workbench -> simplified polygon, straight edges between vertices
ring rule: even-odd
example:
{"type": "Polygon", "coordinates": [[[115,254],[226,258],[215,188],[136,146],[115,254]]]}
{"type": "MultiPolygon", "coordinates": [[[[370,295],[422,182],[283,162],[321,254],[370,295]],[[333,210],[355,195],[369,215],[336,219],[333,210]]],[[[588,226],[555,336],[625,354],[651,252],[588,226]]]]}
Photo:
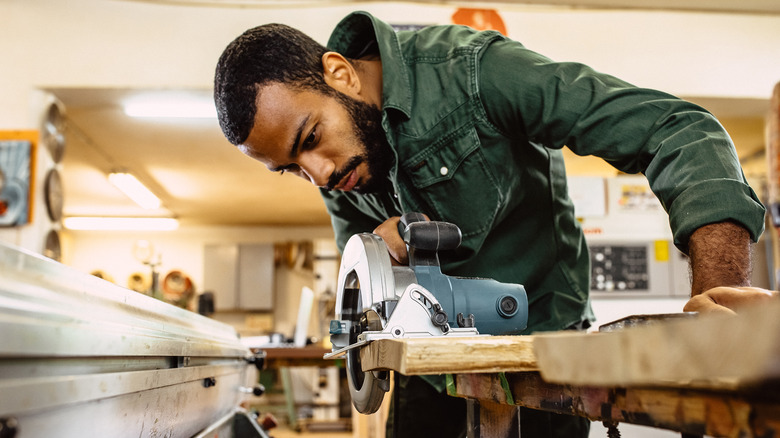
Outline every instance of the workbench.
{"type": "Polygon", "coordinates": [[[613,426],[625,422],[682,432],[684,436],[747,437],[780,437],[780,305],[779,301],[758,308],[746,309],[737,316],[700,316],[651,323],[603,333],[561,332],[523,336],[394,339],[373,341],[360,351],[363,370],[391,370],[408,375],[447,374],[450,395],[466,398],[478,406],[471,437],[500,437],[517,436],[517,406],[581,416],[613,426]]]}

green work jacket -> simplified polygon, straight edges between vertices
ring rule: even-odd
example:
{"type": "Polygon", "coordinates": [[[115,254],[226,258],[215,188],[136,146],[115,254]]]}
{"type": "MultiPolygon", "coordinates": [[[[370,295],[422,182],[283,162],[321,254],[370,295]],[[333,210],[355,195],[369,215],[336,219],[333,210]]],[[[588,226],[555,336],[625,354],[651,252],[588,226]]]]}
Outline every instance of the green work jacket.
{"type": "Polygon", "coordinates": [[[744,178],[732,141],[717,120],[703,108],[658,91],[639,88],[581,64],[554,62],[493,31],[478,32],[464,26],[431,26],[418,31],[400,31],[362,11],[347,16],[332,33],[327,47],[354,59],[375,40],[383,66],[383,127],[397,159],[389,175],[394,190],[376,194],[322,191],[341,250],[352,234],[371,231],[385,219],[411,210],[426,213],[431,219],[452,222],[461,228],[464,242],[457,251],[440,255],[444,274],[487,277],[524,285],[529,297],[529,327],[524,333],[561,329],[591,317],[588,298],[590,271],[588,249],[569,197],[561,147],[568,146],[575,154],[599,156],[624,173],[643,173],[669,215],[676,246],[686,253],[689,236],[700,226],[731,219],[745,226],[756,241],[764,226],[764,208],[744,178]]]}

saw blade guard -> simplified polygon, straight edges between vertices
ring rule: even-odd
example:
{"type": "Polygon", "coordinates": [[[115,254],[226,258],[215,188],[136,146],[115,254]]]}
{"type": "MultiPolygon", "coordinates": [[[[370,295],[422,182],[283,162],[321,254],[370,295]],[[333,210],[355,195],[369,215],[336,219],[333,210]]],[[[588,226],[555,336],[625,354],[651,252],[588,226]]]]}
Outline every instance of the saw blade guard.
{"type": "Polygon", "coordinates": [[[350,305],[345,307],[345,293],[338,293],[336,299],[336,319],[349,319],[342,312],[354,310],[360,313],[370,308],[371,304],[395,299],[395,284],[392,265],[386,246],[379,236],[368,233],[360,233],[352,236],[348,241],[343,252],[338,280],[337,290],[341,292],[347,290],[359,290],[361,297],[360,301],[365,305],[365,309],[349,309],[350,305]]]}

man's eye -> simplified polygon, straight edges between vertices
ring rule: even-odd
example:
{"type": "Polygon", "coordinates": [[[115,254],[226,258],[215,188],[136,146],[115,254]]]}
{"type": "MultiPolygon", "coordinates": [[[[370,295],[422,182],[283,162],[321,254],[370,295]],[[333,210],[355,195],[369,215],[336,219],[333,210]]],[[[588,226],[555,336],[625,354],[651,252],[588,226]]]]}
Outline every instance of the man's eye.
{"type": "Polygon", "coordinates": [[[279,170],[279,174],[282,175],[287,172],[295,173],[299,171],[299,168],[297,164],[291,164],[282,169],[279,170]]]}
{"type": "Polygon", "coordinates": [[[311,131],[311,132],[302,143],[303,149],[310,149],[314,144],[316,140],[316,129],[311,131]]]}

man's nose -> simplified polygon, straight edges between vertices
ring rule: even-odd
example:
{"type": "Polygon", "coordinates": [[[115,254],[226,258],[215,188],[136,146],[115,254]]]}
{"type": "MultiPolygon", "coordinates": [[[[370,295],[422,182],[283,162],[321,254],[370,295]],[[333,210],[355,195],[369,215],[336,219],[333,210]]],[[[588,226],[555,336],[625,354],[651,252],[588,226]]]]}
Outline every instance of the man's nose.
{"type": "Polygon", "coordinates": [[[335,169],[334,163],[330,160],[320,155],[312,153],[304,153],[299,156],[298,165],[302,169],[305,176],[311,183],[319,187],[324,187],[328,184],[330,175],[332,174],[335,169]]]}

